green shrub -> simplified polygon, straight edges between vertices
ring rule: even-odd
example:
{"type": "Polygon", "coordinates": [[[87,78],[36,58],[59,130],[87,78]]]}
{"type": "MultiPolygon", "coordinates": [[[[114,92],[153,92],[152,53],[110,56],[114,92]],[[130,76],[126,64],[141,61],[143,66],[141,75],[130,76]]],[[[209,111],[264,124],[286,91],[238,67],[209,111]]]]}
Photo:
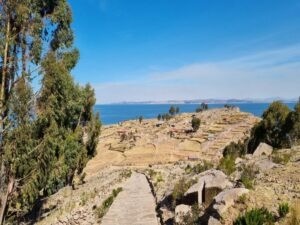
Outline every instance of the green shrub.
{"type": "Polygon", "coordinates": [[[95,211],[98,218],[100,219],[105,215],[112,204],[114,200],[117,196],[123,189],[120,187],[118,188],[113,190],[111,195],[106,199],[104,201],[101,206],[96,208],[95,211]]]}
{"type": "Polygon", "coordinates": [[[291,153],[285,153],[279,154],[281,153],[276,153],[272,155],[272,160],[274,163],[281,164],[285,165],[286,164],[290,161],[291,155],[292,157],[291,153]]]}
{"type": "Polygon", "coordinates": [[[201,163],[197,164],[192,167],[189,165],[186,166],[185,171],[188,174],[198,174],[205,171],[210,169],[213,168],[213,164],[205,160],[201,163]]]}
{"type": "Polygon", "coordinates": [[[256,208],[246,212],[244,215],[240,216],[235,220],[234,225],[270,225],[274,224],[275,219],[274,217],[267,209],[263,208],[259,208],[259,209],[256,208]]]}
{"type": "Polygon", "coordinates": [[[289,204],[287,203],[281,203],[280,205],[279,203],[278,211],[279,215],[281,218],[286,216],[289,212],[289,204]]]}
{"type": "Polygon", "coordinates": [[[180,201],[183,197],[185,192],[194,184],[198,181],[194,180],[190,180],[188,182],[185,178],[181,178],[174,186],[173,193],[172,191],[173,206],[177,205],[176,204],[176,202],[180,201]]]}
{"type": "Polygon", "coordinates": [[[193,117],[191,123],[192,123],[192,127],[195,133],[200,127],[201,120],[199,118],[193,117]]]}
{"type": "Polygon", "coordinates": [[[243,169],[243,171],[241,177],[241,181],[244,185],[245,187],[249,189],[253,189],[254,181],[255,178],[257,173],[258,173],[258,170],[252,165],[253,166],[249,165],[250,166],[245,166],[243,169]]]}
{"type": "Polygon", "coordinates": [[[229,155],[225,157],[224,157],[221,159],[219,164],[218,169],[222,170],[225,174],[229,175],[233,173],[235,170],[235,157],[231,156],[233,155],[229,155]]]}
{"type": "Polygon", "coordinates": [[[240,141],[238,143],[232,142],[227,146],[224,148],[223,153],[223,157],[230,156],[232,156],[236,158],[246,154],[246,148],[244,144],[240,141]]]}

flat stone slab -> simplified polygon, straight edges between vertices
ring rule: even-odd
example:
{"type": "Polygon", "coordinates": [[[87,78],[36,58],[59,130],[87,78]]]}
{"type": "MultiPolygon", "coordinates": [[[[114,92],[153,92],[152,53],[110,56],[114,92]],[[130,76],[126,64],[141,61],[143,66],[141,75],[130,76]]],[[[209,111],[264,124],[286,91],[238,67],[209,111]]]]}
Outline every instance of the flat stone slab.
{"type": "Polygon", "coordinates": [[[103,218],[101,224],[104,225],[159,225],[156,215],[155,207],[156,208],[155,200],[153,196],[148,182],[145,175],[137,173],[133,173],[131,177],[124,186],[122,192],[120,192],[107,213],[103,218]]]}

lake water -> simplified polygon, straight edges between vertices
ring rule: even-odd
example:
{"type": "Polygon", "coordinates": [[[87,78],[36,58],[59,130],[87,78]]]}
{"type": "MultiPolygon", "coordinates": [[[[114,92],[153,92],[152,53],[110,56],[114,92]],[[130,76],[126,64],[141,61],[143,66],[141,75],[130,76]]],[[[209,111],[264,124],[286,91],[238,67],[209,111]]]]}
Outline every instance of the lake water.
{"type": "MultiPolygon", "coordinates": [[[[95,105],[95,111],[100,113],[101,120],[104,125],[115,124],[127,120],[136,119],[140,116],[143,116],[143,118],[156,118],[158,114],[162,114],[167,113],[171,105],[172,104],[112,104],[108,105],[95,105]]],[[[270,103],[241,103],[237,104],[233,104],[238,107],[239,107],[241,111],[252,113],[256,116],[260,117],[267,108],[270,103]]],[[[173,106],[177,106],[180,108],[180,112],[195,112],[195,110],[200,104],[177,104],[173,106]]],[[[223,108],[225,104],[208,104],[209,108],[223,108]]],[[[286,103],[291,109],[295,106],[295,103],[286,103]]]]}

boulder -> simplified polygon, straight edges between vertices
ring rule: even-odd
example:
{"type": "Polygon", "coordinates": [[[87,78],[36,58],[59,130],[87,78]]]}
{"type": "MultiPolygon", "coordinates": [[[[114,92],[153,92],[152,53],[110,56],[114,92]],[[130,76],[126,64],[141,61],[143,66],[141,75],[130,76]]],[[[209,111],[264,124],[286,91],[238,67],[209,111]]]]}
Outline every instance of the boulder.
{"type": "Polygon", "coordinates": [[[239,198],[241,196],[244,194],[246,194],[250,191],[248,189],[244,188],[234,188],[232,189],[228,189],[221,192],[214,198],[215,202],[213,206],[213,207],[221,216],[227,211],[229,207],[233,206],[234,204],[239,198]]]}
{"type": "Polygon", "coordinates": [[[254,157],[255,155],[255,157],[264,155],[268,156],[272,154],[273,148],[273,147],[265,143],[260,143],[258,147],[256,149],[253,154],[254,157]]]}
{"type": "Polygon", "coordinates": [[[223,172],[219,170],[212,169],[210,170],[209,170],[199,174],[199,178],[197,183],[190,187],[186,193],[185,192],[185,196],[194,195],[196,194],[198,201],[199,206],[204,203],[207,205],[209,205],[214,197],[221,191],[226,188],[233,187],[233,184],[229,181],[227,177],[223,172]]]}
{"type": "Polygon", "coordinates": [[[179,224],[183,222],[183,220],[182,222],[184,216],[189,215],[191,212],[191,206],[182,204],[181,204],[177,206],[176,205],[175,212],[175,222],[179,224]]]}
{"type": "Polygon", "coordinates": [[[255,167],[256,167],[260,170],[258,171],[263,171],[263,172],[267,170],[271,169],[278,166],[278,165],[271,161],[272,160],[266,159],[261,159],[263,160],[259,160],[254,163],[255,167]]]}
{"type": "Polygon", "coordinates": [[[215,218],[211,216],[210,217],[208,221],[208,225],[221,225],[221,222],[215,218]]]}

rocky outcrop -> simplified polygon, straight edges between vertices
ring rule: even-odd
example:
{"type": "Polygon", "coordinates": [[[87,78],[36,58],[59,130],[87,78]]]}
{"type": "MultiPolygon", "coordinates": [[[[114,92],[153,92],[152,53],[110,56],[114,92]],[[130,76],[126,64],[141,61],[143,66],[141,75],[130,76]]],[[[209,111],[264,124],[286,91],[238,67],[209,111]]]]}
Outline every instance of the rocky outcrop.
{"type": "Polygon", "coordinates": [[[191,206],[182,204],[181,204],[177,206],[176,205],[175,212],[175,221],[178,225],[179,224],[183,222],[183,217],[189,215],[191,212],[191,206]]]}
{"type": "Polygon", "coordinates": [[[239,198],[241,196],[248,193],[249,191],[248,189],[242,188],[235,188],[231,189],[225,190],[219,193],[214,199],[215,203],[214,203],[213,207],[218,213],[220,215],[224,214],[228,209],[230,207],[234,205],[234,204],[239,198]]]}
{"type": "Polygon", "coordinates": [[[273,147],[265,143],[260,143],[258,147],[256,149],[253,154],[254,157],[265,155],[267,156],[271,155],[273,151],[273,147]]]}
{"type": "Polygon", "coordinates": [[[198,199],[198,203],[201,207],[202,204],[209,205],[215,195],[222,191],[222,190],[226,188],[233,187],[233,185],[228,179],[226,175],[221,171],[213,169],[212,169],[199,174],[199,179],[197,183],[189,188],[185,195],[187,197],[190,195],[194,195],[194,197],[196,193],[198,199]]]}

